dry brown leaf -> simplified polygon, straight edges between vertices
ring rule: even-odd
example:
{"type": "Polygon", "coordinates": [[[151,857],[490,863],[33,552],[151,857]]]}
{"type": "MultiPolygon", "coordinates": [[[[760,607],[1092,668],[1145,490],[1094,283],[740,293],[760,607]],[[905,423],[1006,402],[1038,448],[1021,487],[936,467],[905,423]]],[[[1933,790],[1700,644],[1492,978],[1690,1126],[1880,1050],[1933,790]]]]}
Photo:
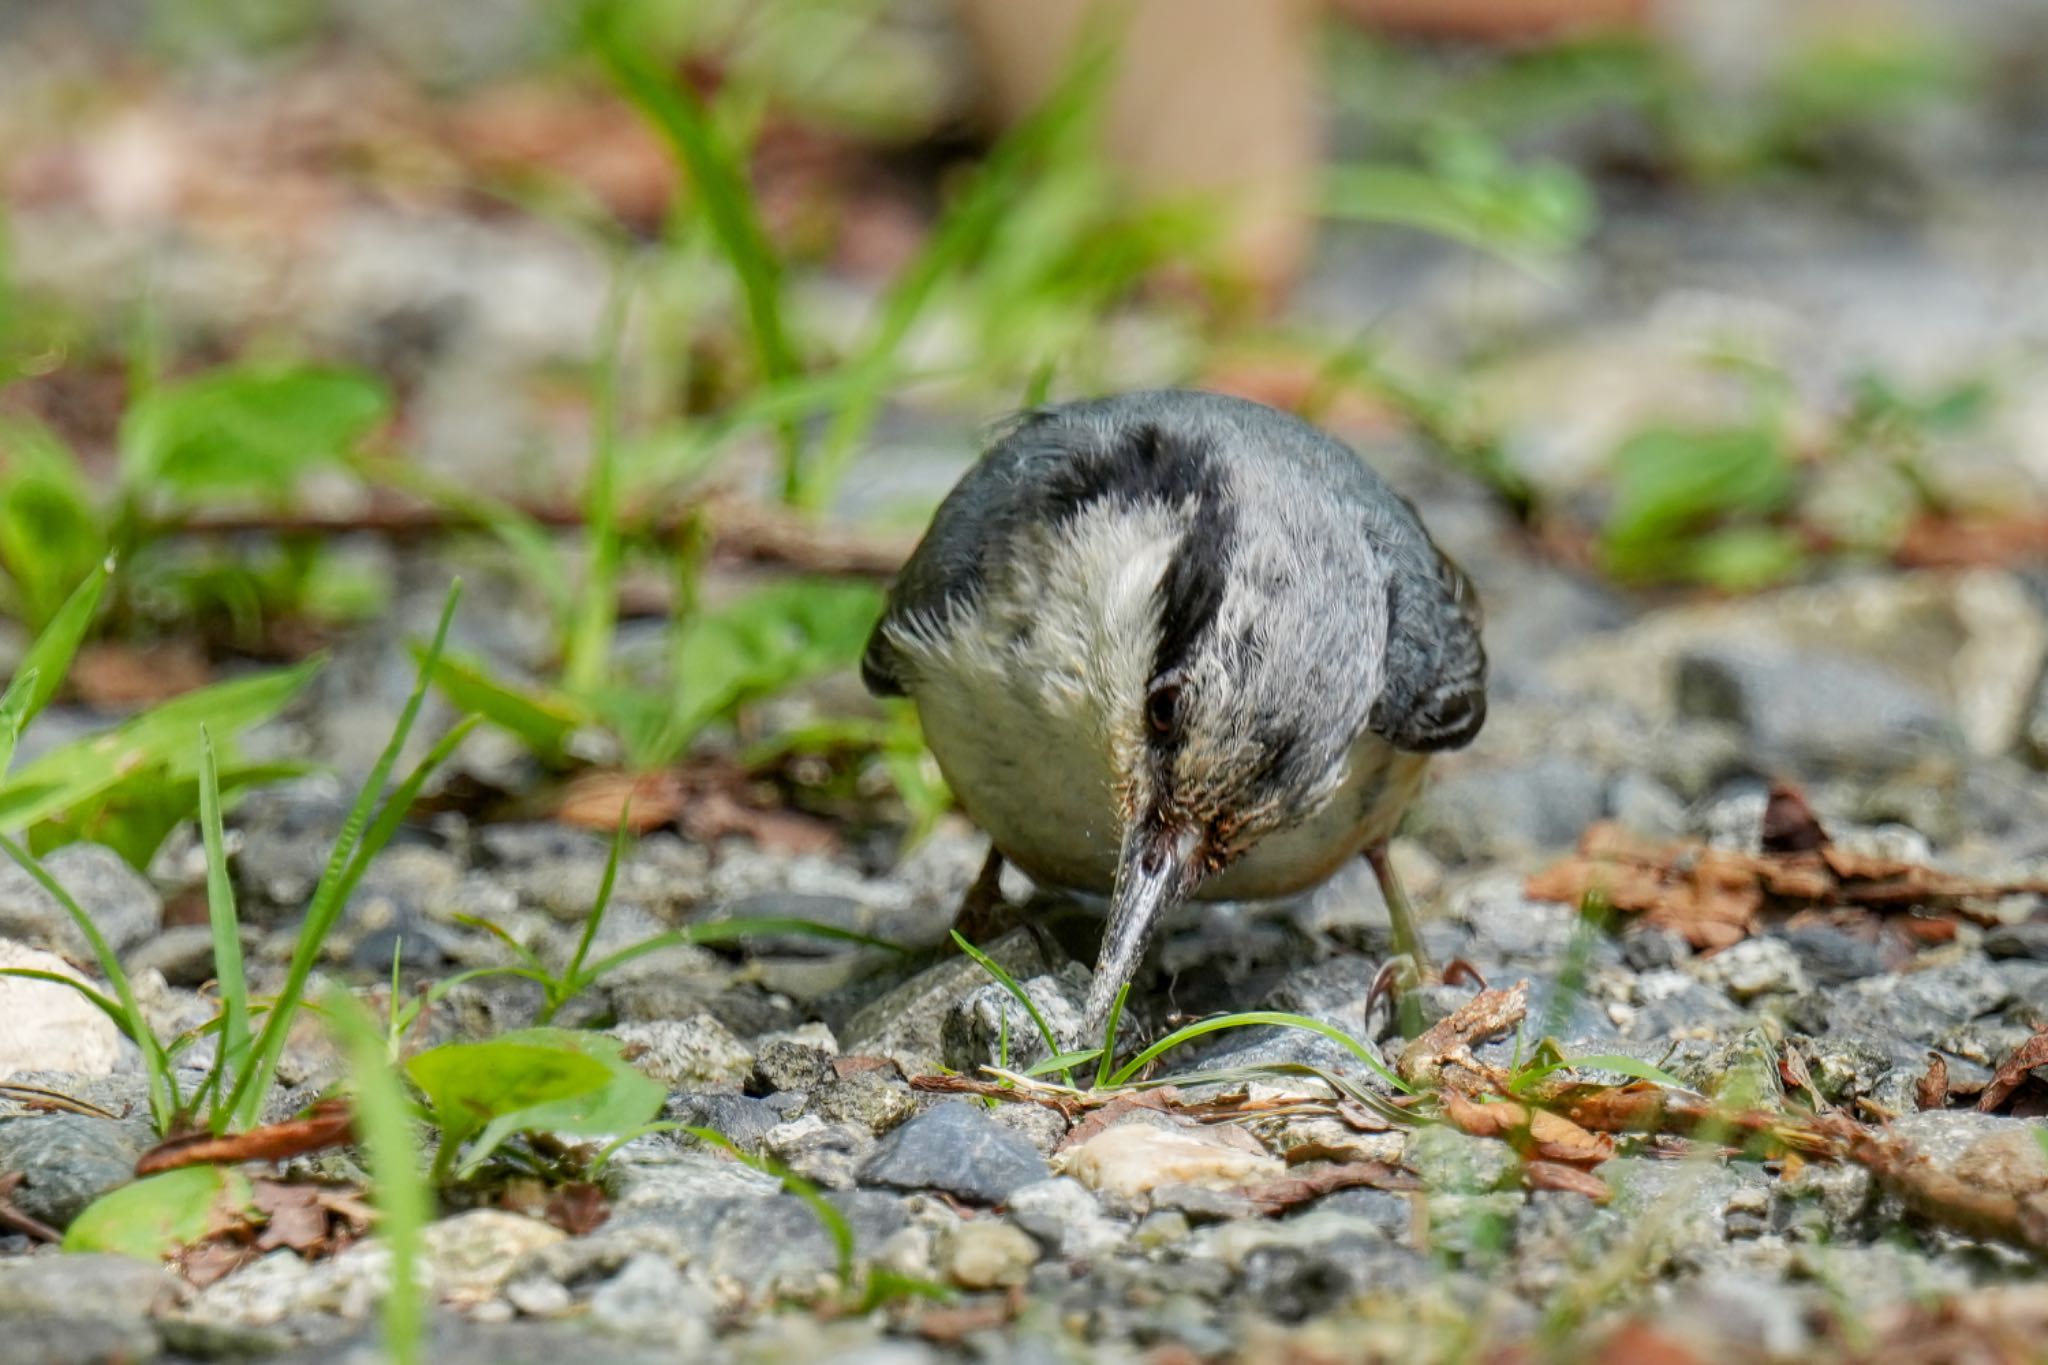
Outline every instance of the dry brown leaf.
{"type": "Polygon", "coordinates": [[[758,802],[750,795],[745,773],[730,763],[703,762],[680,769],[638,775],[604,772],[582,774],[568,785],[556,807],[556,818],[564,823],[607,832],[616,829],[623,815],[631,831],[642,834],[673,825],[692,841],[706,845],[734,837],[747,839],[767,852],[793,856],[836,852],[841,840],[830,824],[806,814],[758,802]]]}
{"type": "Polygon", "coordinates": [[[1930,1052],[1928,1068],[1916,1083],[1915,1090],[1916,1107],[1921,1110],[1941,1110],[1948,1108],[1950,1095],[1948,1069],[1945,1060],[1940,1053],[1930,1052]]]}
{"type": "Polygon", "coordinates": [[[1579,1166],[1598,1165],[1614,1156],[1614,1140],[1559,1114],[1504,1099],[1481,1104],[1447,1089],[1438,1096],[1446,1118],[1468,1135],[1501,1139],[1532,1159],[1579,1166]]]}
{"type": "Polygon", "coordinates": [[[2048,1067],[2048,1029],[2044,1029],[2018,1046],[1997,1068],[1991,1081],[1979,1097],[1978,1108],[1980,1112],[1995,1113],[2017,1089],[2028,1080],[2031,1071],[2039,1067],[2048,1067]]]}
{"type": "Polygon", "coordinates": [[[1413,1175],[1381,1162],[1366,1160],[1324,1166],[1269,1180],[1247,1188],[1242,1193],[1264,1213],[1270,1215],[1282,1213],[1321,1195],[1342,1189],[1364,1187],[1395,1191],[1420,1190],[1421,1184],[1413,1175]]]}
{"type": "MultiPolygon", "coordinates": [[[[1899,911],[1925,907],[1968,914],[1972,900],[2025,892],[2048,895],[2048,883],[2033,881],[1993,882],[1949,875],[1923,865],[1859,854],[1828,842],[1809,849],[1751,854],[1689,842],[1667,843],[1636,836],[1613,822],[1599,822],[1585,830],[1577,853],[1531,876],[1524,886],[1533,898],[1577,904],[1596,893],[1618,910],[1643,916],[1645,922],[1677,932],[1703,951],[1730,946],[1753,931],[1758,915],[1769,901],[1808,906],[1858,906],[1874,911],[1899,911]]],[[[1907,919],[1899,923],[1915,936],[1928,940],[1954,936],[1954,926],[1940,919],[1907,919]]],[[[1779,836],[1795,840],[1803,837],[1798,815],[1781,802],[1779,836]]]]}
{"type": "Polygon", "coordinates": [[[1794,853],[1811,851],[1830,843],[1830,838],[1800,790],[1788,783],[1778,782],[1771,786],[1762,822],[1761,847],[1767,853],[1794,853]]]}
{"type": "Polygon", "coordinates": [[[254,1244],[261,1251],[287,1247],[306,1255],[325,1249],[329,1236],[330,1214],[321,1197],[321,1186],[258,1180],[252,1183],[252,1207],[263,1215],[263,1222],[254,1244]]]}
{"type": "Polygon", "coordinates": [[[1523,1175],[1529,1188],[1582,1194],[1599,1204],[1606,1204],[1612,1197],[1612,1190],[1600,1176],[1580,1167],[1564,1163],[1544,1160],[1530,1160],[1525,1164],[1523,1175]]]}
{"type": "Polygon", "coordinates": [[[1597,1354],[1591,1358],[1590,1365],[1705,1365],[1704,1359],[1687,1344],[1641,1320],[1630,1320],[1620,1325],[1606,1340],[1597,1354]]]}
{"type": "Polygon", "coordinates": [[[1059,1144],[1055,1151],[1062,1151],[1078,1146],[1141,1111],[1170,1112],[1179,1096],[1174,1087],[1162,1087],[1129,1095],[1119,1095],[1075,1124],[1059,1144]]]}
{"type": "Polygon", "coordinates": [[[138,1177],[198,1164],[237,1164],[248,1161],[282,1161],[352,1141],[351,1111],[346,1101],[326,1100],[313,1105],[299,1118],[217,1138],[205,1132],[171,1137],[143,1154],[135,1166],[138,1177]]]}
{"type": "Polygon", "coordinates": [[[602,1187],[592,1182],[579,1181],[565,1184],[551,1191],[546,1200],[543,1212],[547,1221],[572,1236],[581,1236],[590,1233],[607,1221],[612,1209],[602,1187]]]}

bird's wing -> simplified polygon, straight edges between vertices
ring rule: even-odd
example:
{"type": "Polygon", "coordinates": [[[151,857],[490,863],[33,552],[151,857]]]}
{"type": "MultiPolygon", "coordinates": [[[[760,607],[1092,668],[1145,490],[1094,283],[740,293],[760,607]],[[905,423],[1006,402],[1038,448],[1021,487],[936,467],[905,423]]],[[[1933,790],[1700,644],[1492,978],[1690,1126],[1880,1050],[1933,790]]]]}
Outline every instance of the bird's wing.
{"type": "Polygon", "coordinates": [[[1481,638],[1482,613],[1471,579],[1436,547],[1404,498],[1374,529],[1374,538],[1390,556],[1394,571],[1388,575],[1388,634],[1381,691],[1371,713],[1369,728],[1402,751],[1429,752],[1463,747],[1477,735],[1485,719],[1487,662],[1481,638]]]}

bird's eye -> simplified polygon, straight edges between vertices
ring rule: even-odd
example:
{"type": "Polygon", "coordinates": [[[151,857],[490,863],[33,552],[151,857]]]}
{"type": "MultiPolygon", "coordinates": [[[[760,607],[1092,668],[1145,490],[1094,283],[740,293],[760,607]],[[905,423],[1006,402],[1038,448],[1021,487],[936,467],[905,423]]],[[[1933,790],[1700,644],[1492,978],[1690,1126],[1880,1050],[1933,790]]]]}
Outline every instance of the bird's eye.
{"type": "Polygon", "coordinates": [[[1154,687],[1148,694],[1146,701],[1146,715],[1148,723],[1153,731],[1163,735],[1172,732],[1178,723],[1181,694],[1181,686],[1169,683],[1154,687]]]}

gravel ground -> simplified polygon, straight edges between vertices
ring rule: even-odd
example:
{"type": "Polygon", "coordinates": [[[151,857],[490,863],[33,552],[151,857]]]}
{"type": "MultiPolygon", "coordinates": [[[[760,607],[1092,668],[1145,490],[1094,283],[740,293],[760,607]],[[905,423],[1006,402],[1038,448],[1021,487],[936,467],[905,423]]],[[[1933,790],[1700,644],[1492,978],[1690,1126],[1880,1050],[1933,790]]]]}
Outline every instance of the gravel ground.
{"type": "MultiPolygon", "coordinates": [[[[1856,1165],[1755,1157],[1681,1159],[1645,1140],[1599,1168],[1612,1198],[1534,1186],[1511,1148],[1439,1125],[1387,1130],[1334,1118],[1323,1082],[1273,1074],[1250,1093],[1283,1112],[1207,1127],[1142,1107],[1082,1132],[1054,1108],[935,1094],[911,1079],[1035,1057],[1029,1023],[980,969],[938,947],[986,843],[952,822],[902,860],[867,845],[798,856],[656,833],[630,849],[600,950],[706,917],[781,915],[824,921],[912,947],[909,956],[810,941],[654,954],[601,980],[563,1019],[610,1029],[670,1092],[665,1117],[712,1127],[824,1188],[869,1266],[951,1287],[956,1297],[847,1308],[827,1227],[779,1183],[688,1137],[636,1139],[603,1172],[610,1217],[582,1236],[499,1207],[450,1212],[429,1233],[435,1362],[785,1360],[896,1361],[1526,1359],[1549,1349],[1609,1360],[1924,1359],[1991,1343],[2023,1361],[2048,1339],[2048,1280],[2021,1253],[1919,1217],[1856,1165]],[[1317,1162],[1382,1163],[1421,1189],[1343,1188],[1271,1208],[1246,1193],[1317,1162]]],[[[1529,899],[1523,881],[1604,819],[1647,837],[1753,848],[1771,780],[1797,780],[1837,842],[1995,881],[2048,878],[2048,575],[2035,566],[1907,573],[1843,568],[1805,585],[1734,600],[1640,600],[1535,555],[1491,498],[1399,439],[1361,438],[1481,585],[1496,676],[1488,727],[1472,750],[1444,759],[1394,851],[1438,959],[1465,958],[1494,986],[1530,982],[1531,1020],[1494,1058],[1554,1037],[1567,1055],[1637,1057],[1708,1095],[1805,1096],[1890,1129],[1974,1189],[2048,1202],[2048,1119],[1919,1108],[1915,1087],[1937,1054],[1960,1097],[2048,1019],[2048,906],[2012,895],[1949,930],[1908,916],[1798,915],[1714,954],[1636,922],[1587,936],[1566,907],[1529,899]]],[[[2048,176],[2017,152],[1952,173],[1940,209],[1900,220],[1762,191],[1712,204],[1622,208],[1564,278],[1536,282],[1445,249],[1335,233],[1301,302],[1306,315],[1392,316],[1392,343],[1417,357],[1519,343],[1477,383],[1523,465],[1567,498],[1643,413],[1732,411],[1686,358],[1732,331],[1788,368],[1797,404],[1824,408],[1863,366],[1925,376],[2012,365],[2048,338],[2039,218],[2048,176]]],[[[554,231],[357,208],[330,212],[316,236],[263,249],[197,232],[159,245],[167,308],[198,330],[284,308],[344,352],[373,349],[400,314],[439,316],[411,419],[436,467],[465,478],[564,437],[539,412],[477,400],[579,355],[606,288],[600,261],[554,231]]],[[[206,1285],[118,1256],[66,1256],[0,1235],[0,1361],[376,1360],[374,1313],[388,1265],[374,1239],[315,1263],[277,1249],[206,1285]]],[[[482,823],[448,812],[410,826],[370,871],[328,947],[324,971],[370,986],[401,949],[408,988],[506,953],[462,917],[483,916],[553,963],[568,957],[603,873],[606,839],[541,821],[482,823]]],[[[1297,906],[1194,908],[1163,937],[1134,1000],[1127,1039],[1221,1010],[1289,1009],[1400,1053],[1365,1001],[1390,931],[1370,875],[1357,868],[1297,906]]],[[[57,1226],[131,1172],[150,1135],[136,1054],[62,989],[0,978],[0,1059],[14,1076],[124,1117],[44,1112],[17,1092],[0,1093],[0,1170],[21,1173],[13,1207],[57,1226]]],[[[49,861],[123,954],[163,1030],[203,1023],[211,944],[188,912],[203,872],[188,830],[140,877],[108,850],[80,845],[49,861]]],[[[367,770],[413,672],[398,633],[430,626],[452,563],[365,546],[401,584],[394,621],[342,643],[320,681],[253,748],[367,770]]],[[[251,793],[230,815],[254,989],[274,984],[353,788],[322,777],[251,793]]],[[[23,206],[9,227],[33,283],[88,299],[116,287],[105,265],[136,245],[73,204],[23,206]]],[[[849,479],[849,512],[937,494],[969,455],[974,415],[903,410],[886,425],[900,459],[849,479]]],[[[1093,908],[1039,897],[1023,930],[989,948],[1051,1014],[1085,995],[1093,908]]],[[[2024,383],[1957,466],[1984,485],[2036,488],[2048,469],[2048,409],[2024,383]]],[[[522,590],[471,560],[460,647],[522,669],[544,648],[522,590]]],[[[61,969],[81,951],[67,918],[25,879],[0,870],[0,961],[61,969]]],[[[1176,1068],[1308,1062],[1371,1090],[1384,1085],[1349,1052],[1310,1033],[1222,1033],[1176,1068]]],[[[539,1000],[518,983],[479,982],[455,991],[420,1029],[422,1045],[531,1024],[539,1000]]],[[[461,782],[518,793],[539,776],[501,737],[477,734],[453,765],[461,782]]],[[[339,1076],[339,1060],[312,1038],[291,1049],[272,1113],[285,1116],[339,1076]]],[[[96,718],[56,709],[26,737],[19,762],[96,718]]],[[[1470,996],[1469,986],[1432,994],[1438,1015],[1470,996]]]]}

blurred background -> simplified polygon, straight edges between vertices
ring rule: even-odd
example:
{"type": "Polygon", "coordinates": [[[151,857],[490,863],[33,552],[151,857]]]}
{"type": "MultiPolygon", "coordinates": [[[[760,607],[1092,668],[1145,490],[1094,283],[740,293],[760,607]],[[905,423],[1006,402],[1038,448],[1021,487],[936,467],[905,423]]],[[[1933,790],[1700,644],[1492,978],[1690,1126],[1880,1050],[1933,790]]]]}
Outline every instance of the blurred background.
{"type": "MultiPolygon", "coordinates": [[[[677,765],[712,734],[756,832],[764,805],[927,830],[945,806],[908,714],[871,710],[845,678],[887,576],[993,419],[1021,404],[1156,384],[1210,386],[1296,410],[1340,433],[1413,495],[1487,596],[1504,709],[1481,750],[1595,753],[1582,812],[1539,770],[1531,790],[1530,843],[1552,843],[1619,802],[1600,752],[1633,724],[1558,698],[1566,677],[1640,719],[1668,713],[1671,657],[1710,625],[1873,657],[1915,686],[2009,786],[2048,750],[2039,698],[2048,457],[2048,10],[2025,0],[1444,0],[1033,2],[990,0],[9,0],[0,25],[0,672],[111,550],[122,564],[65,695],[20,749],[16,767],[117,716],[228,677],[341,649],[282,725],[254,729],[241,751],[251,775],[310,757],[367,770],[452,572],[471,579],[442,696],[497,723],[469,744],[462,780],[501,795],[580,773],[552,808],[601,827],[617,817],[622,772],[645,824],[703,810],[677,765]]],[[[44,843],[90,830],[144,859],[169,817],[43,800],[44,843]]],[[[1657,774],[1671,801],[1710,793],[1731,764],[1704,757],[1657,774]]],[[[1726,722],[1726,678],[1712,671],[1675,704],[1726,722]]]]}

